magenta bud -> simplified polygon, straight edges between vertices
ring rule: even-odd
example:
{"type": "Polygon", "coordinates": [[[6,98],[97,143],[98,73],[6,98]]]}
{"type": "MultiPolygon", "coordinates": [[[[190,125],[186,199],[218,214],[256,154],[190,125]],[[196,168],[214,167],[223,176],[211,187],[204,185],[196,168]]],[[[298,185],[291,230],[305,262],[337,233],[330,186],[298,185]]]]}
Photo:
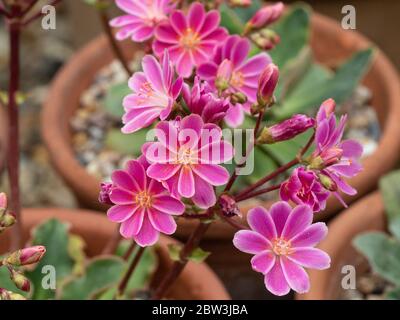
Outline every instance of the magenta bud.
{"type": "Polygon", "coordinates": [[[272,144],[281,141],[289,140],[304,132],[315,125],[315,120],[305,115],[298,114],[293,116],[291,118],[284,121],[280,123],[267,128],[267,127],[263,129],[260,136],[257,141],[257,143],[262,144],[272,144]]]}
{"type": "Polygon", "coordinates": [[[101,182],[101,188],[98,199],[100,203],[107,205],[113,205],[115,204],[111,201],[110,197],[113,185],[112,183],[101,182]]]}
{"type": "Polygon", "coordinates": [[[21,273],[15,270],[10,268],[9,270],[10,272],[10,277],[12,281],[13,281],[17,288],[23,291],[28,292],[30,291],[30,282],[27,277],[26,277],[21,273]]]}
{"type": "Polygon", "coordinates": [[[253,29],[259,29],[269,25],[273,23],[278,20],[281,16],[284,10],[284,5],[282,2],[278,2],[278,3],[271,5],[264,6],[263,8],[259,9],[249,21],[246,26],[246,30],[253,29]]]}
{"type": "Polygon", "coordinates": [[[0,209],[6,209],[7,207],[7,197],[5,193],[0,193],[0,209]]]}
{"type": "Polygon", "coordinates": [[[223,215],[227,217],[239,216],[240,217],[242,216],[237,204],[233,198],[227,194],[220,195],[219,204],[223,215]]]}
{"type": "Polygon", "coordinates": [[[43,246],[33,246],[16,251],[10,254],[4,261],[5,264],[16,266],[28,265],[33,264],[39,262],[42,258],[46,251],[45,247],[43,246]]]}
{"type": "Polygon", "coordinates": [[[258,104],[263,107],[270,105],[273,100],[274,91],[277,85],[279,78],[279,71],[278,67],[274,64],[270,63],[263,71],[260,76],[258,86],[258,91],[257,96],[258,100],[258,104]]]}
{"type": "Polygon", "coordinates": [[[316,118],[318,123],[327,118],[332,114],[335,112],[336,104],[336,103],[332,98],[325,100],[321,105],[317,114],[317,116],[316,118]]]}
{"type": "Polygon", "coordinates": [[[274,48],[280,41],[280,36],[274,31],[269,29],[265,29],[260,32],[255,33],[250,36],[252,40],[260,49],[265,50],[270,50],[274,48]]]}
{"type": "Polygon", "coordinates": [[[215,83],[216,88],[221,92],[227,89],[231,80],[233,71],[233,65],[231,61],[227,59],[225,59],[219,66],[217,72],[215,83]]]}

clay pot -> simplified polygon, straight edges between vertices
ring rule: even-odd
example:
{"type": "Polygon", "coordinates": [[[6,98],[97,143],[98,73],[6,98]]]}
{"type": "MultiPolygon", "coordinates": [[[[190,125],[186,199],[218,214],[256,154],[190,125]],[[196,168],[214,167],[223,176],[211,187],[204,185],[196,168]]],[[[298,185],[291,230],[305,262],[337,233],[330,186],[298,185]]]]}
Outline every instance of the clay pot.
{"type": "MultiPolygon", "coordinates": [[[[74,153],[71,142],[71,130],[69,120],[79,106],[79,101],[82,93],[91,83],[96,73],[113,59],[112,53],[107,40],[103,35],[94,40],[76,54],[59,73],[53,83],[42,112],[42,134],[51,156],[54,166],[72,189],[77,197],[84,206],[97,209],[106,210],[97,201],[100,181],[96,177],[89,175],[85,169],[79,163],[74,153]]],[[[348,204],[374,189],[379,177],[394,166],[400,154],[400,127],[397,122],[400,117],[400,81],[394,68],[385,55],[377,49],[372,67],[365,79],[364,83],[373,93],[372,105],[376,108],[382,130],[382,136],[377,150],[373,155],[364,160],[364,171],[355,178],[348,182],[358,190],[357,197],[345,197],[348,204]]],[[[334,66],[358,51],[374,45],[357,32],[344,30],[333,20],[318,14],[314,14],[312,20],[312,36],[311,45],[317,60],[325,65],[334,66]]],[[[232,237],[232,229],[228,226],[224,226],[217,222],[208,235],[220,238],[232,237]]],[[[318,215],[318,219],[325,219],[340,210],[341,206],[333,196],[329,201],[326,211],[318,215]]],[[[131,57],[138,47],[130,42],[124,42],[122,46],[127,57],[131,57]]],[[[193,222],[183,222],[178,232],[184,235],[190,232],[193,222]]],[[[263,203],[267,208],[271,203],[263,203]]],[[[255,206],[252,202],[249,207],[255,206]]]]}
{"type": "Polygon", "coordinates": [[[319,248],[327,252],[331,258],[331,268],[322,271],[312,270],[309,271],[311,285],[311,289],[308,293],[295,295],[297,300],[330,300],[339,298],[342,289],[341,284],[344,274],[341,273],[343,266],[348,265],[356,266],[356,274],[361,274],[366,271],[367,265],[364,258],[359,254],[355,250],[352,246],[352,240],[359,234],[372,231],[384,231],[386,224],[382,198],[380,192],[375,192],[358,201],[333,220],[329,225],[329,232],[327,237],[324,241],[320,243],[319,248]]]}
{"type": "MultiPolygon", "coordinates": [[[[111,223],[106,217],[93,211],[83,210],[59,209],[54,208],[48,209],[24,209],[22,217],[23,221],[23,233],[24,241],[28,240],[32,228],[46,220],[53,218],[70,223],[72,232],[81,236],[85,241],[87,245],[87,255],[92,256],[100,254],[102,250],[113,235],[115,231],[115,224],[111,223]]],[[[227,300],[231,298],[221,282],[211,269],[204,263],[197,264],[190,262],[170,290],[168,294],[168,298],[182,300],[227,300]]],[[[152,282],[152,286],[156,285],[159,278],[163,276],[171,267],[173,262],[170,260],[167,245],[178,242],[168,237],[162,236],[157,247],[157,252],[159,259],[159,266],[152,282]]],[[[9,245],[9,230],[1,236],[0,247],[0,252],[5,252],[9,245]]]]}

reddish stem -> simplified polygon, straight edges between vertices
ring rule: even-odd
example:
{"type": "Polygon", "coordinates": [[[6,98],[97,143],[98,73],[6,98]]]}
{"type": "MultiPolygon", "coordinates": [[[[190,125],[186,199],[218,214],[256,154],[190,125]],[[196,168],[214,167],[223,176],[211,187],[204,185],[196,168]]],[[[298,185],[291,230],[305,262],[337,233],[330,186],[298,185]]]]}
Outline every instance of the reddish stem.
{"type": "Polygon", "coordinates": [[[8,173],[11,192],[11,207],[13,212],[16,216],[18,222],[12,230],[11,245],[11,250],[13,251],[18,249],[22,244],[21,234],[22,232],[21,209],[20,199],[19,178],[19,161],[20,157],[19,142],[19,111],[16,99],[16,95],[19,89],[20,75],[20,24],[17,22],[11,22],[9,26],[10,56],[10,64],[8,102],[8,118],[9,122],[8,139],[7,166],[8,173]]]}
{"type": "Polygon", "coordinates": [[[235,201],[238,202],[240,202],[266,193],[277,190],[281,187],[281,184],[277,185],[261,189],[257,191],[253,192],[249,194],[244,195],[241,197],[235,197],[235,201]]]}
{"type": "Polygon", "coordinates": [[[145,248],[146,247],[139,247],[138,251],[135,256],[127,271],[121,281],[118,287],[118,296],[122,296],[125,292],[125,291],[130,279],[134,272],[144,252],[145,248]]]}
{"type": "Polygon", "coordinates": [[[108,15],[105,9],[98,9],[99,17],[100,18],[103,29],[109,41],[109,43],[113,51],[116,58],[118,59],[125,70],[129,78],[132,74],[132,72],[122,52],[115,39],[111,28],[110,28],[108,15]]]}
{"type": "Polygon", "coordinates": [[[123,257],[123,258],[126,262],[130,257],[137,245],[135,241],[132,241],[132,242],[129,247],[125,253],[123,257]]]}
{"type": "Polygon", "coordinates": [[[221,219],[225,222],[230,225],[234,228],[238,230],[247,230],[248,228],[240,223],[236,221],[232,218],[227,217],[223,215],[223,214],[219,212],[218,214],[221,219]]]}
{"type": "Polygon", "coordinates": [[[180,260],[175,262],[170,270],[161,282],[157,289],[155,291],[152,300],[159,300],[163,298],[168,292],[171,286],[179,276],[182,271],[186,265],[188,261],[188,257],[191,253],[199,244],[202,238],[208,229],[210,225],[200,222],[198,226],[194,231],[189,238],[187,242],[182,249],[180,256],[180,260]]]}

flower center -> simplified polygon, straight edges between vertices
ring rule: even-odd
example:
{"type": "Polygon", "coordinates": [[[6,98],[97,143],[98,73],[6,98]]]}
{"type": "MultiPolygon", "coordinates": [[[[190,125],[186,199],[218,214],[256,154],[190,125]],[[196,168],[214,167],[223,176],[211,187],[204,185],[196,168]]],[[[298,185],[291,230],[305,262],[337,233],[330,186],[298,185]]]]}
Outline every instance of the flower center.
{"type": "Polygon", "coordinates": [[[242,73],[240,72],[233,72],[232,75],[230,82],[233,87],[239,88],[243,86],[244,82],[244,77],[242,73]]]}
{"type": "Polygon", "coordinates": [[[187,28],[182,36],[181,35],[180,42],[181,46],[188,50],[195,48],[200,41],[200,38],[198,34],[193,29],[189,28],[187,28]]]}
{"type": "Polygon", "coordinates": [[[291,246],[291,242],[281,238],[277,238],[273,240],[272,244],[272,248],[275,254],[278,255],[287,255],[291,253],[292,251],[291,246]]]}
{"type": "Polygon", "coordinates": [[[181,148],[178,153],[178,157],[177,162],[180,164],[186,165],[193,164],[196,162],[194,156],[193,158],[193,154],[192,150],[184,148],[181,148]]]}
{"type": "Polygon", "coordinates": [[[151,207],[152,203],[152,199],[151,195],[149,195],[146,191],[142,191],[136,195],[135,199],[136,205],[137,203],[140,207],[144,207],[147,208],[151,207]]]}

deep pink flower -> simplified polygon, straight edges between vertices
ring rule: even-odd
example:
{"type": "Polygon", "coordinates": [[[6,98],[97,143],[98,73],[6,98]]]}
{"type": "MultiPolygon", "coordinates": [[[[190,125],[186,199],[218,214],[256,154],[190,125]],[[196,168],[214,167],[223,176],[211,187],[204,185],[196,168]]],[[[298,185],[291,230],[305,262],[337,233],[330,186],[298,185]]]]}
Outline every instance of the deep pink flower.
{"type": "Polygon", "coordinates": [[[230,94],[240,92],[247,96],[247,102],[241,106],[241,104],[231,105],[225,120],[230,126],[235,127],[239,126],[244,121],[244,111],[250,111],[251,104],[257,101],[257,93],[259,77],[261,73],[264,69],[271,61],[270,57],[265,53],[261,53],[247,60],[250,49],[250,43],[248,39],[235,35],[228,38],[225,42],[217,48],[211,61],[203,64],[199,67],[197,73],[201,78],[207,80],[215,89],[218,68],[225,59],[229,60],[232,64],[233,70],[229,85],[225,93],[230,94]]]}
{"type": "Polygon", "coordinates": [[[114,222],[121,223],[120,232],[123,237],[134,239],[139,246],[150,246],[156,243],[160,232],[168,235],[173,234],[176,230],[176,223],[173,217],[175,215],[181,215],[185,209],[184,203],[172,197],[160,182],[147,177],[145,171],[148,165],[142,158],[140,161],[136,160],[129,161],[126,166],[126,170],[121,170],[115,171],[112,175],[112,179],[114,186],[110,196],[111,200],[115,205],[108,210],[107,214],[109,219],[114,222]]]}
{"type": "Polygon", "coordinates": [[[165,48],[170,52],[171,59],[176,66],[179,75],[186,78],[192,74],[193,67],[196,67],[209,60],[217,44],[224,40],[227,36],[227,31],[223,28],[219,27],[220,19],[219,11],[213,10],[206,13],[203,5],[195,1],[190,7],[186,16],[181,10],[173,12],[168,21],[163,22],[156,28],[155,35],[155,40],[153,43],[153,51],[159,56],[163,56],[165,48]]]}
{"type": "MultiPolygon", "coordinates": [[[[348,195],[354,195],[358,192],[344,181],[343,177],[348,178],[353,177],[359,173],[362,169],[359,160],[362,154],[363,150],[362,146],[355,140],[342,140],[347,117],[346,115],[341,117],[338,126],[336,122],[336,117],[334,113],[335,103],[331,98],[322,104],[317,115],[317,124],[315,141],[316,149],[311,156],[309,168],[320,171],[323,175],[328,177],[332,180],[339,190],[348,195]]],[[[338,192],[333,192],[336,197],[341,201],[344,206],[346,205],[338,192]]]]}
{"type": "Polygon", "coordinates": [[[209,208],[217,202],[213,186],[218,186],[226,184],[229,178],[229,173],[225,168],[219,165],[233,158],[233,148],[231,144],[222,140],[222,131],[216,124],[205,124],[199,115],[193,114],[180,120],[159,122],[156,129],[157,142],[147,143],[143,149],[143,153],[151,164],[147,171],[148,176],[163,182],[168,188],[172,195],[178,198],[182,197],[191,199],[199,208],[209,208]]]}
{"type": "Polygon", "coordinates": [[[175,101],[179,95],[183,84],[182,78],[178,78],[175,82],[173,81],[174,73],[174,69],[169,58],[168,52],[163,56],[162,67],[152,55],[146,55],[142,61],[143,72],[136,72],[129,81],[129,86],[135,93],[126,96],[123,102],[125,113],[122,119],[124,126],[121,131],[124,133],[132,133],[152,124],[155,119],[159,117],[162,120],[166,119],[171,112],[175,101]]]}
{"type": "Polygon", "coordinates": [[[305,115],[298,114],[293,116],[289,119],[283,121],[270,127],[265,127],[261,133],[258,139],[259,143],[267,144],[271,144],[282,141],[289,140],[306,131],[311,128],[315,125],[315,120],[305,115]]]}
{"type": "Polygon", "coordinates": [[[100,186],[100,190],[98,199],[100,203],[107,205],[113,205],[113,204],[110,198],[110,195],[112,191],[113,185],[112,183],[102,182],[100,186]]]}
{"type": "Polygon", "coordinates": [[[258,86],[257,99],[259,104],[263,106],[267,106],[273,101],[274,97],[274,92],[279,80],[279,71],[278,67],[274,64],[270,62],[262,72],[259,79],[258,86]]]}
{"type": "Polygon", "coordinates": [[[259,9],[249,21],[247,25],[247,28],[256,29],[262,28],[267,26],[278,20],[281,16],[284,10],[284,5],[282,2],[278,2],[278,3],[271,5],[264,6],[263,8],[259,9]]]}
{"type": "Polygon", "coordinates": [[[321,250],[314,248],[327,234],[327,226],[323,223],[312,224],[313,214],[311,209],[304,205],[298,206],[292,210],[289,204],[283,201],[274,204],[269,211],[261,207],[250,210],[248,214],[248,220],[251,230],[242,230],[236,233],[232,243],[241,251],[255,255],[251,260],[252,269],[265,275],[265,287],[274,294],[280,296],[286,295],[292,289],[299,293],[308,292],[310,285],[309,278],[304,268],[310,268],[319,270],[329,268],[330,262],[329,256],[321,250]]]}
{"type": "Polygon", "coordinates": [[[280,192],[280,196],[282,200],[286,201],[290,200],[299,205],[304,204],[309,206],[315,213],[325,209],[326,205],[326,201],[330,194],[321,184],[315,172],[301,167],[295,169],[288,180],[281,185],[280,192]]]}
{"type": "Polygon", "coordinates": [[[205,123],[218,123],[225,117],[226,113],[229,108],[229,103],[224,99],[222,99],[216,96],[214,90],[206,83],[202,83],[198,77],[195,77],[193,87],[190,89],[189,85],[184,84],[182,90],[182,94],[184,101],[189,109],[192,113],[200,115],[205,123]]]}
{"type": "Polygon", "coordinates": [[[110,25],[120,29],[116,34],[116,38],[119,40],[123,40],[131,37],[132,40],[136,42],[142,42],[149,39],[153,36],[155,27],[162,21],[166,19],[169,14],[175,9],[175,1],[171,0],[116,0],[117,6],[122,10],[128,14],[120,16],[110,21],[110,25]]]}

